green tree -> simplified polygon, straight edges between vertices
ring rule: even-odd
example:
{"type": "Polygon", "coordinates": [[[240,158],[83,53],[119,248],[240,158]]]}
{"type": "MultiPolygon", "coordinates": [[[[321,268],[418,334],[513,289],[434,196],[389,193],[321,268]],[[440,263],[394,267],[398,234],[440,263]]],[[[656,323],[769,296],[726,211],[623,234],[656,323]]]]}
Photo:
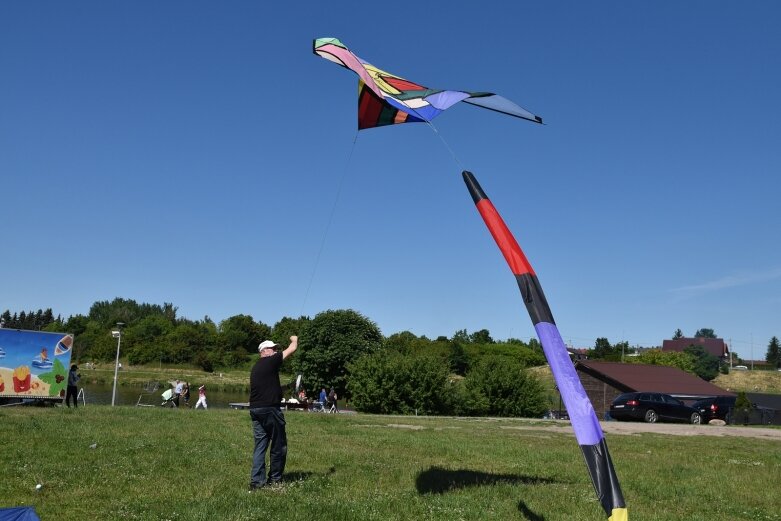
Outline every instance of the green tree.
{"type": "Polygon", "coordinates": [[[684,353],[691,355],[693,357],[694,365],[694,373],[701,378],[707,381],[713,380],[718,375],[719,369],[719,362],[718,358],[706,352],[703,346],[699,345],[691,345],[684,349],[684,353]]]}
{"type": "Polygon", "coordinates": [[[220,322],[218,329],[217,344],[221,358],[220,363],[230,367],[238,366],[247,361],[252,353],[256,353],[259,343],[271,337],[271,327],[261,322],[255,322],[250,315],[235,315],[220,322]]]}
{"type": "Polygon", "coordinates": [[[713,329],[703,328],[697,330],[694,336],[696,338],[717,338],[715,333],[713,329]]]}
{"type": "Polygon", "coordinates": [[[470,342],[474,344],[493,344],[494,342],[491,336],[489,331],[486,329],[482,329],[469,335],[470,342]]]}
{"type": "Polygon", "coordinates": [[[595,345],[593,349],[589,353],[589,358],[598,359],[605,359],[613,355],[614,352],[612,347],[607,338],[603,337],[600,337],[595,340],[595,345]]]}
{"type": "Polygon", "coordinates": [[[683,338],[683,334],[680,328],[678,330],[677,328],[673,336],[673,339],[678,339],[683,338]]]}
{"type": "Polygon", "coordinates": [[[319,313],[310,321],[300,337],[298,349],[293,357],[293,368],[296,373],[302,374],[308,390],[334,387],[338,395],[349,399],[347,388],[347,365],[362,355],[375,352],[382,347],[382,335],[376,324],[356,311],[348,310],[330,310],[319,313]]]}
{"type": "MultiPolygon", "coordinates": [[[[286,347],[290,344],[290,337],[294,335],[299,336],[311,319],[307,316],[301,316],[296,319],[289,317],[284,317],[277,322],[272,328],[270,339],[280,345],[286,347]]],[[[293,359],[289,357],[282,363],[281,372],[289,374],[292,370],[293,359]]]]}
{"type": "Polygon", "coordinates": [[[299,336],[311,319],[307,316],[301,316],[296,319],[289,317],[284,317],[281,319],[273,326],[270,339],[279,344],[285,346],[289,345],[290,337],[294,335],[299,336]]]}
{"type": "Polygon", "coordinates": [[[779,339],[775,336],[773,336],[770,341],[768,347],[765,359],[770,364],[777,369],[781,367],[781,347],[779,344],[779,339]]]}
{"type": "Polygon", "coordinates": [[[174,326],[170,319],[162,315],[148,315],[126,328],[123,334],[124,351],[130,364],[144,364],[157,361],[163,358],[165,348],[164,337],[172,330],[174,326]]]}
{"type": "Polygon", "coordinates": [[[210,321],[206,322],[183,320],[179,320],[176,326],[168,332],[163,340],[165,348],[163,360],[173,363],[194,363],[208,371],[211,366],[213,370],[213,359],[217,344],[217,329],[214,323],[210,321]]]}
{"type": "Polygon", "coordinates": [[[499,357],[487,356],[480,359],[469,372],[464,381],[465,389],[468,394],[473,396],[472,402],[476,409],[464,412],[475,415],[487,415],[509,417],[541,417],[547,408],[547,401],[543,385],[526,370],[520,361],[499,357]]]}
{"type": "Polygon", "coordinates": [[[623,361],[623,357],[628,354],[632,352],[632,350],[629,345],[628,341],[623,341],[616,343],[613,347],[613,354],[623,361]]]}
{"type": "Polygon", "coordinates": [[[464,344],[470,343],[471,339],[466,329],[462,329],[457,331],[456,331],[451,339],[452,341],[457,342],[464,344]]]}
{"type": "Polygon", "coordinates": [[[458,375],[464,376],[467,372],[470,366],[470,358],[460,343],[456,342],[449,342],[450,347],[450,351],[448,359],[448,364],[451,372],[458,375]]]}
{"type": "MultiPolygon", "coordinates": [[[[402,331],[391,335],[384,340],[384,345],[385,349],[391,350],[402,353],[411,353],[415,344],[419,339],[416,335],[408,331],[402,331]]],[[[446,337],[444,341],[447,341],[446,337]]]]}

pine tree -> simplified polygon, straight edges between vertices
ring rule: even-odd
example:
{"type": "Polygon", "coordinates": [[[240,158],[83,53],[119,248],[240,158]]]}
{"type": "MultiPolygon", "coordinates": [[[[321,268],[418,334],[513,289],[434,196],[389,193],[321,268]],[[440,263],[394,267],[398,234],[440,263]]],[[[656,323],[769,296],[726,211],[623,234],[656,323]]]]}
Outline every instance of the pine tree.
{"type": "Polygon", "coordinates": [[[766,356],[766,361],[776,368],[781,368],[781,346],[777,337],[773,336],[770,341],[767,351],[766,356]]]}

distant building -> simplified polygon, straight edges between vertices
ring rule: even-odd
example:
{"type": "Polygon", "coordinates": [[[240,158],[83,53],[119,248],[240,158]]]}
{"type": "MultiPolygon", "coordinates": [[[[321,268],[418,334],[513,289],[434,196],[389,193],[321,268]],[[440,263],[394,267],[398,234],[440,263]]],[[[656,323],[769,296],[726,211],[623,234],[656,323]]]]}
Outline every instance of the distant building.
{"type": "Polygon", "coordinates": [[[711,396],[735,396],[735,393],[722,389],[696,376],[674,367],[655,365],[613,362],[594,361],[586,360],[575,363],[581,382],[599,417],[603,417],[616,397],[624,392],[643,391],[665,393],[688,402],[711,396]]]}
{"type": "Polygon", "coordinates": [[[683,352],[688,346],[702,346],[706,352],[720,359],[729,358],[729,350],[728,346],[723,339],[717,338],[706,338],[702,337],[694,338],[689,338],[684,337],[676,339],[668,340],[663,340],[662,351],[683,352]]]}

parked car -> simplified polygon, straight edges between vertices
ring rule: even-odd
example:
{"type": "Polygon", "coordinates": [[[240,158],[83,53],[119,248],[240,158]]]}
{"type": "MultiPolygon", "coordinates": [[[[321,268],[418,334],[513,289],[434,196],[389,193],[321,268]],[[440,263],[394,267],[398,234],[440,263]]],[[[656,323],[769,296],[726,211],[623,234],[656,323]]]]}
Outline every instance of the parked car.
{"type": "Polygon", "coordinates": [[[714,419],[723,420],[729,424],[729,414],[736,401],[736,397],[732,396],[717,396],[698,400],[691,405],[700,412],[702,422],[707,423],[714,419]]]}
{"type": "Polygon", "coordinates": [[[700,424],[702,420],[701,414],[697,409],[687,406],[681,401],[667,394],[648,392],[633,392],[621,394],[613,402],[610,409],[610,416],[618,420],[635,420],[653,423],[660,421],[680,421],[695,424],[700,424]]]}

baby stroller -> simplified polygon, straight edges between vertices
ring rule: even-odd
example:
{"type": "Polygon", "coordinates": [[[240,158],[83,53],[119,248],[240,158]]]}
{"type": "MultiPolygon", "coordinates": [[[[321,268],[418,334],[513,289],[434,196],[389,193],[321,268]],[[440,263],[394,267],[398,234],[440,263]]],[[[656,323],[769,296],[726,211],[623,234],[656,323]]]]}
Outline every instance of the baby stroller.
{"type": "Polygon", "coordinates": [[[176,408],[177,406],[174,400],[176,396],[173,389],[168,389],[161,394],[163,401],[160,406],[167,407],[171,407],[176,408]]]}

